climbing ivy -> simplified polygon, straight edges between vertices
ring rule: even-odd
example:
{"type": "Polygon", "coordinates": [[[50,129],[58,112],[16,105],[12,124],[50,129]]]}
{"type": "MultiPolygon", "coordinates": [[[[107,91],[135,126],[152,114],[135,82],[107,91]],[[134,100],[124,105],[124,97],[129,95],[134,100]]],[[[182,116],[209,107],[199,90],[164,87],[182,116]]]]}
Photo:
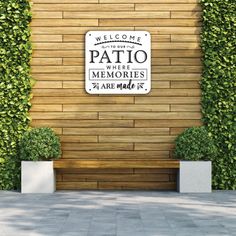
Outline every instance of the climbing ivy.
{"type": "Polygon", "coordinates": [[[17,147],[19,139],[28,127],[29,119],[28,113],[30,106],[31,79],[29,74],[30,68],[31,46],[29,39],[30,36],[29,23],[31,19],[30,6],[28,0],[0,0],[0,189],[15,189],[19,183],[20,163],[17,156],[17,147]]]}
{"type": "Polygon", "coordinates": [[[218,148],[218,155],[213,160],[213,187],[217,189],[236,189],[236,4],[235,0],[201,0],[203,11],[203,27],[201,37],[201,44],[203,52],[203,76],[201,84],[202,90],[202,104],[203,120],[210,134],[214,139],[218,148]]]}

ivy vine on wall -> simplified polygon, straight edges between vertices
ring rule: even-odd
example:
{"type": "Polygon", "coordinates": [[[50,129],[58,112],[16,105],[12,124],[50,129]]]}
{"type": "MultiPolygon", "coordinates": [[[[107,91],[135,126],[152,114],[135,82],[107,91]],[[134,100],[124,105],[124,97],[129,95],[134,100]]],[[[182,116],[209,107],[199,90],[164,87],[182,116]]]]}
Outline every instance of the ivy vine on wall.
{"type": "Polygon", "coordinates": [[[20,169],[20,164],[17,157],[17,147],[18,141],[27,128],[29,123],[29,118],[28,113],[30,106],[30,96],[31,88],[30,67],[31,49],[29,24],[31,19],[30,4],[28,0],[0,0],[0,189],[16,189],[19,183],[20,169]]]}
{"type": "Polygon", "coordinates": [[[202,86],[202,109],[204,122],[208,128],[210,134],[215,139],[218,150],[218,156],[213,160],[213,187],[217,189],[236,189],[236,4],[235,0],[200,0],[203,8],[203,27],[201,37],[201,44],[203,52],[203,76],[201,84],[202,86]]]}

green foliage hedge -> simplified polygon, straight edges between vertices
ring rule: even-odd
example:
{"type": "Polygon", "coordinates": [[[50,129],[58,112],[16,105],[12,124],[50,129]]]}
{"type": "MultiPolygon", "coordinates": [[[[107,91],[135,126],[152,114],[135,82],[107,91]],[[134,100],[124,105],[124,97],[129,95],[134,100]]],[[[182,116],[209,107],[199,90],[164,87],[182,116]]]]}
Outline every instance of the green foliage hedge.
{"type": "Polygon", "coordinates": [[[215,155],[217,154],[217,150],[213,140],[212,137],[209,136],[208,132],[204,126],[200,127],[194,127],[186,129],[184,132],[177,137],[175,142],[176,144],[175,153],[174,153],[176,158],[184,160],[198,161],[199,160],[210,160],[214,159],[215,155]]]}
{"type": "Polygon", "coordinates": [[[32,128],[24,133],[24,134],[20,141],[19,146],[19,156],[21,160],[37,161],[44,160],[50,160],[59,158],[61,155],[61,149],[60,140],[59,138],[51,128],[32,128]]]}
{"type": "Polygon", "coordinates": [[[213,187],[217,189],[236,189],[236,4],[235,0],[200,0],[203,8],[203,28],[201,38],[201,43],[203,51],[203,66],[204,64],[202,83],[202,109],[204,122],[210,134],[216,142],[217,147],[219,151],[218,155],[213,161],[213,187]]]}
{"type": "Polygon", "coordinates": [[[0,189],[15,189],[19,183],[19,172],[20,166],[17,157],[17,147],[18,141],[27,128],[29,122],[28,111],[30,107],[31,78],[29,77],[31,50],[31,45],[29,41],[30,33],[28,25],[31,19],[30,6],[28,0],[0,0],[0,189]]]}

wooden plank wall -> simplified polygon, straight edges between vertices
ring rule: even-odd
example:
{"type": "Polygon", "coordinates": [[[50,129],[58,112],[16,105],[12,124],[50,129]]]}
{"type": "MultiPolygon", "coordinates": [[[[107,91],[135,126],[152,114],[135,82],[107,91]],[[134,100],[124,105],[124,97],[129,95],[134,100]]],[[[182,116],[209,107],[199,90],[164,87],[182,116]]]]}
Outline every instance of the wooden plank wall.
{"type": "MultiPolygon", "coordinates": [[[[187,127],[200,125],[200,93],[199,82],[201,74],[201,53],[199,45],[200,20],[201,10],[197,0],[37,0],[33,0],[33,20],[31,24],[33,46],[32,73],[34,78],[37,82],[33,90],[34,97],[32,101],[33,105],[31,111],[32,123],[33,127],[46,126],[53,127],[57,133],[61,136],[64,159],[108,158],[118,159],[133,158],[171,158],[175,137],[187,127]],[[87,95],[84,89],[84,34],[90,30],[148,30],[152,36],[152,91],[147,95],[129,96],[121,95],[111,96],[87,95]]],[[[176,187],[174,170],[142,170],[126,169],[124,170],[61,170],[57,175],[57,189],[172,189],[176,187]]]]}

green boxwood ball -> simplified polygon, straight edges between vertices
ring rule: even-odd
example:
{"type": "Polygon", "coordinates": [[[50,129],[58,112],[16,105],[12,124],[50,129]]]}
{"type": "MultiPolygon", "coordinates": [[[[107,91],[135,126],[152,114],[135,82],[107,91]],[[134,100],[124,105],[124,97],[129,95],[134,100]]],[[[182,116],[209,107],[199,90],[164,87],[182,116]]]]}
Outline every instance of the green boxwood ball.
{"type": "Polygon", "coordinates": [[[178,136],[175,142],[176,144],[175,153],[174,153],[176,158],[184,160],[191,160],[195,161],[200,160],[212,160],[216,154],[217,150],[213,140],[208,134],[208,133],[205,127],[192,127],[194,128],[189,128],[184,131],[183,133],[178,136]]]}
{"type": "Polygon", "coordinates": [[[20,159],[23,160],[29,160],[33,161],[44,160],[50,160],[59,158],[61,154],[61,149],[59,137],[57,136],[51,128],[33,128],[26,132],[25,133],[22,138],[20,142],[19,147],[20,159]]]}

